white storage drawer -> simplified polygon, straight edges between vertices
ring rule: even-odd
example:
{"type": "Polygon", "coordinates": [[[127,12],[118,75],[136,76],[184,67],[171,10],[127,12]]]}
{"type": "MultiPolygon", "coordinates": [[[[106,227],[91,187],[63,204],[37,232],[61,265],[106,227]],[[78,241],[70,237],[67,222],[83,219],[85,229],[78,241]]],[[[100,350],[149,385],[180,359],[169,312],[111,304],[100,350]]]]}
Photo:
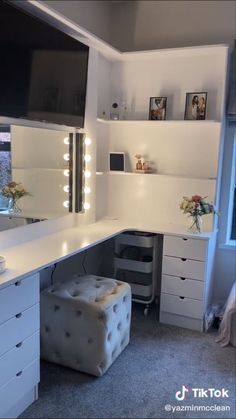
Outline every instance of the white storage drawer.
{"type": "Polygon", "coordinates": [[[162,275],[162,279],[161,292],[174,295],[187,297],[199,300],[203,300],[204,288],[204,282],[181,277],[172,276],[166,275],[162,275]]]}
{"type": "Polygon", "coordinates": [[[13,348],[5,353],[4,355],[0,357],[0,388],[12,378],[20,371],[24,369],[36,359],[39,359],[39,331],[28,338],[21,342],[13,348]]]}
{"type": "Polygon", "coordinates": [[[114,261],[115,269],[120,269],[129,270],[142,273],[151,273],[153,269],[153,261],[147,262],[137,261],[129,259],[121,258],[114,258],[114,261]]]}
{"type": "Polygon", "coordinates": [[[39,330],[39,304],[37,304],[32,307],[20,313],[4,323],[0,325],[0,356],[18,344],[38,330],[39,330]]]}
{"type": "Polygon", "coordinates": [[[167,256],[163,256],[163,261],[162,270],[163,274],[193,279],[204,281],[205,267],[205,262],[192,260],[190,259],[173,257],[167,256]]]}
{"type": "Polygon", "coordinates": [[[23,311],[29,307],[39,302],[39,274],[35,274],[18,281],[4,288],[0,288],[0,324],[9,319],[15,315],[23,311]]]}
{"type": "Polygon", "coordinates": [[[18,371],[17,375],[16,375],[3,386],[0,389],[0,417],[2,418],[6,417],[7,413],[12,407],[15,404],[28,392],[35,386],[38,384],[40,375],[39,370],[39,360],[35,360],[34,362],[28,365],[25,369],[18,371]]]}
{"type": "Polygon", "coordinates": [[[145,248],[149,248],[153,247],[155,235],[146,235],[128,234],[122,234],[118,236],[115,241],[117,245],[123,244],[126,245],[141,247],[145,248]]]}
{"type": "Polygon", "coordinates": [[[171,236],[165,235],[164,237],[163,254],[166,255],[180,257],[184,257],[188,259],[192,259],[196,260],[205,261],[207,258],[207,246],[208,242],[205,240],[195,239],[184,237],[175,236],[171,236]]]}
{"type": "Polygon", "coordinates": [[[163,293],[161,295],[161,299],[160,310],[163,312],[173,313],[175,314],[198,319],[202,319],[203,315],[203,302],[201,301],[188,298],[180,296],[171,295],[163,293]]]}

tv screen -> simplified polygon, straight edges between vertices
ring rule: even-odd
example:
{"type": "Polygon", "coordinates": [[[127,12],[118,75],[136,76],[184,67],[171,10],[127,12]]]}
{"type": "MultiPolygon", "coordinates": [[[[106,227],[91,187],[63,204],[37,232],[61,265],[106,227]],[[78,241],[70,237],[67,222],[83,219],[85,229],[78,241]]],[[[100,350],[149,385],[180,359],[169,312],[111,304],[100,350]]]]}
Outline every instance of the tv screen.
{"type": "Polygon", "coordinates": [[[74,39],[48,24],[24,12],[8,3],[0,1],[0,49],[1,53],[0,74],[0,116],[23,118],[79,127],[84,127],[88,58],[89,48],[85,45],[74,39]]]}

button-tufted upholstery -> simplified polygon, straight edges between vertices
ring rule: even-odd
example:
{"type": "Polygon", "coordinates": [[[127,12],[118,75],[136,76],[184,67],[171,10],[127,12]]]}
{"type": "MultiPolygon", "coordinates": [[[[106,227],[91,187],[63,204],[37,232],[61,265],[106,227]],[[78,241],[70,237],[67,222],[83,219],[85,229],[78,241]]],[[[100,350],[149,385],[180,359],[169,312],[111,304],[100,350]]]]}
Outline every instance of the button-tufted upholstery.
{"type": "Polygon", "coordinates": [[[97,376],[101,376],[110,366],[129,342],[130,334],[131,306],[131,290],[128,284],[117,280],[90,275],[78,276],[67,282],[58,283],[41,292],[41,357],[46,360],[97,376]]]}

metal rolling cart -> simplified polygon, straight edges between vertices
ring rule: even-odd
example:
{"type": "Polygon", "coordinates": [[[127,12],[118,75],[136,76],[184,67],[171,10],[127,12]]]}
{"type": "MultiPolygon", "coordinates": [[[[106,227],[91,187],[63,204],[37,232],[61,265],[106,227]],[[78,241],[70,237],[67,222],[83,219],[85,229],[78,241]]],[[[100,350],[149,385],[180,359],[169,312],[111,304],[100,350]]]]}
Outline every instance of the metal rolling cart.
{"type": "Polygon", "coordinates": [[[144,311],[144,315],[147,316],[149,311],[150,305],[154,301],[158,302],[159,288],[160,281],[158,281],[160,269],[158,248],[159,249],[161,245],[160,235],[135,231],[123,233],[116,237],[115,242],[114,271],[114,277],[129,283],[131,287],[132,295],[132,300],[145,305],[144,311]]]}

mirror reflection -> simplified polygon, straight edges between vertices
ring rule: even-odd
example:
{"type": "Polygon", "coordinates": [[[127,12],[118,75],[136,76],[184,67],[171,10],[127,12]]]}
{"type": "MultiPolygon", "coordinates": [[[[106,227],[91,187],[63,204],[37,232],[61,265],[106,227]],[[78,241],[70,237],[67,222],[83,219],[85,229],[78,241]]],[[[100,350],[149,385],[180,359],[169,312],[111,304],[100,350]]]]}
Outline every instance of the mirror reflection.
{"type": "Polygon", "coordinates": [[[30,222],[40,220],[58,217],[67,214],[69,210],[69,131],[11,125],[0,125],[0,231],[30,222]],[[17,196],[22,195],[22,188],[29,193],[20,197],[17,201],[17,206],[19,210],[13,211],[10,207],[11,203],[12,189],[14,196],[16,188],[18,188],[17,196]],[[9,228],[9,215],[14,222],[11,222],[9,228]]]}

